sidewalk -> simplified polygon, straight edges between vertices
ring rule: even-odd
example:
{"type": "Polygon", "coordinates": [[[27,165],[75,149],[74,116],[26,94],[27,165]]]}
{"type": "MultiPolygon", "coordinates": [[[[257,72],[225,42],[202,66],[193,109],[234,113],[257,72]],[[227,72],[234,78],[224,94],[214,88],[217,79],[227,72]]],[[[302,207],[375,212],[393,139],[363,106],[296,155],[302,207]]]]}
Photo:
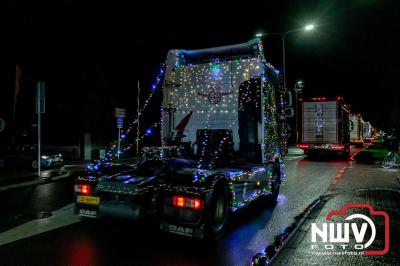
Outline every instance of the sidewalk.
{"type": "Polygon", "coordinates": [[[4,170],[0,171],[0,191],[5,190],[23,185],[33,185],[37,184],[51,180],[58,179],[61,177],[65,177],[69,176],[70,172],[65,170],[63,166],[63,168],[53,169],[49,169],[43,170],[39,178],[37,174],[37,171],[29,170],[20,171],[16,170],[4,170]]]}
{"type": "MultiPolygon", "coordinates": [[[[0,170],[0,191],[3,191],[12,188],[35,185],[46,182],[53,181],[68,177],[85,169],[87,164],[91,162],[79,161],[73,161],[69,162],[66,162],[63,167],[59,168],[49,169],[43,169],[40,179],[37,175],[37,170],[0,170]]],[[[137,161],[137,158],[123,158],[118,162],[125,163],[137,161]]]]}
{"type": "MultiPolygon", "coordinates": [[[[315,207],[305,219],[304,222],[283,247],[272,261],[272,265],[395,265],[400,265],[400,184],[398,180],[399,170],[387,170],[375,166],[351,164],[345,171],[343,176],[333,188],[332,193],[323,198],[319,204],[315,207]],[[317,237],[317,242],[311,242],[311,224],[315,223],[321,229],[323,224],[332,222],[335,224],[347,222],[343,219],[354,213],[365,215],[372,220],[376,228],[376,238],[367,250],[381,250],[385,247],[384,235],[385,222],[383,216],[371,215],[367,209],[360,208],[348,209],[346,215],[334,215],[331,220],[327,220],[327,214],[333,211],[342,209],[345,204],[369,204],[377,211],[384,211],[389,215],[390,227],[389,233],[390,241],[390,248],[387,254],[382,256],[369,256],[350,254],[345,251],[353,251],[356,243],[350,231],[350,242],[340,243],[333,243],[334,249],[327,250],[325,244],[333,244],[322,242],[321,238],[317,237]],[[348,244],[348,248],[342,248],[342,244],[348,244]]],[[[368,226],[363,244],[371,237],[371,230],[368,226]]],[[[360,229],[363,219],[357,218],[350,222],[356,223],[360,229]]]]}
{"type": "MultiPolygon", "coordinates": [[[[399,265],[400,259],[400,215],[398,211],[400,206],[399,193],[392,191],[378,190],[376,191],[366,191],[360,192],[354,195],[343,194],[335,196],[333,198],[321,201],[313,210],[302,225],[280,252],[271,265],[379,265],[399,265]],[[381,256],[375,256],[353,255],[344,252],[354,250],[354,246],[357,244],[350,235],[350,242],[340,243],[334,243],[334,249],[328,251],[324,245],[331,243],[315,242],[311,242],[311,224],[314,223],[321,227],[322,223],[327,222],[344,223],[344,217],[334,216],[331,221],[327,221],[326,217],[328,213],[334,210],[340,210],[345,203],[365,203],[365,197],[370,198],[374,210],[384,210],[389,214],[390,220],[390,248],[388,254],[381,256]],[[344,244],[348,245],[345,250],[340,246],[344,244]],[[389,205],[390,200],[393,200],[389,205]]],[[[377,234],[375,240],[368,249],[375,250],[383,250],[384,246],[384,224],[383,219],[379,220],[378,216],[369,216],[375,224],[377,234]]],[[[348,210],[348,214],[361,213],[367,216],[370,214],[362,209],[348,210]]],[[[362,220],[356,219],[351,222],[356,222],[360,229],[362,220]]],[[[369,239],[370,236],[367,230],[366,239],[369,239]]]]}

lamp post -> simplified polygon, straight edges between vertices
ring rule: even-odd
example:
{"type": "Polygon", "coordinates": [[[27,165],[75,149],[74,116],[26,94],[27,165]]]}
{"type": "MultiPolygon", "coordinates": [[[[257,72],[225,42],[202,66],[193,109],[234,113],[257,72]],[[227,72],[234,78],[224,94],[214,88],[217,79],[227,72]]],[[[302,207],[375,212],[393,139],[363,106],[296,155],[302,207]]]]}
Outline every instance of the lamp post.
{"type": "MultiPolygon", "coordinates": [[[[282,56],[283,76],[283,82],[284,90],[287,90],[286,73],[286,64],[285,43],[285,37],[289,34],[302,31],[307,31],[305,32],[311,31],[315,28],[314,24],[308,24],[301,28],[292,29],[284,32],[275,32],[263,34],[264,33],[258,33],[257,32],[256,37],[260,38],[264,36],[271,35],[277,35],[281,36],[282,40],[282,56]]],[[[297,105],[298,107],[297,98],[297,93],[302,91],[301,90],[303,85],[296,82],[294,90],[295,92],[295,113],[296,111],[295,118],[295,123],[296,141],[297,143],[298,137],[298,120],[297,122],[298,116],[298,112],[297,105]]]]}
{"type": "Polygon", "coordinates": [[[303,87],[304,89],[304,84],[302,80],[297,80],[299,81],[296,81],[294,89],[295,95],[295,123],[296,139],[296,143],[298,140],[298,93],[302,93],[303,87]]]}
{"type": "Polygon", "coordinates": [[[264,33],[257,33],[256,36],[257,37],[261,38],[262,36],[273,35],[280,35],[282,39],[282,59],[283,71],[283,75],[284,89],[287,89],[286,82],[286,64],[285,45],[285,38],[288,34],[297,32],[302,31],[310,31],[314,29],[315,28],[314,24],[309,24],[304,27],[290,30],[289,30],[285,32],[275,32],[263,34],[264,33]]]}

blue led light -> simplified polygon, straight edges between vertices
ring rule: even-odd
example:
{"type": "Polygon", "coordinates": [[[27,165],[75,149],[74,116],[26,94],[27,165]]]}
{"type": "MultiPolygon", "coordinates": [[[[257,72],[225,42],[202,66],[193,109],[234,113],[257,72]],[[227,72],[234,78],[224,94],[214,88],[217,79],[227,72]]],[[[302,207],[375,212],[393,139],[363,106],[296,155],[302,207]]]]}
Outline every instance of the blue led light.
{"type": "Polygon", "coordinates": [[[151,135],[153,132],[151,128],[150,128],[146,130],[145,133],[147,135],[151,135]]]}

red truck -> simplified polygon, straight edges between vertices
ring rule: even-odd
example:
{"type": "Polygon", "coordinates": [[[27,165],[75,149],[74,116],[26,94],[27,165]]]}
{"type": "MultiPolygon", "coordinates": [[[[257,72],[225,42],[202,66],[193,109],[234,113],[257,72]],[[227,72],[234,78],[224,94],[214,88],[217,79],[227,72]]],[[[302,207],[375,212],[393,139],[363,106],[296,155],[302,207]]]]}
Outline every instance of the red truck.
{"type": "Polygon", "coordinates": [[[299,111],[300,117],[299,126],[300,124],[299,133],[298,147],[304,150],[305,154],[312,155],[326,153],[335,153],[345,158],[349,157],[350,149],[350,121],[349,123],[350,114],[348,104],[347,106],[342,97],[331,98],[320,97],[301,100],[299,111]]]}

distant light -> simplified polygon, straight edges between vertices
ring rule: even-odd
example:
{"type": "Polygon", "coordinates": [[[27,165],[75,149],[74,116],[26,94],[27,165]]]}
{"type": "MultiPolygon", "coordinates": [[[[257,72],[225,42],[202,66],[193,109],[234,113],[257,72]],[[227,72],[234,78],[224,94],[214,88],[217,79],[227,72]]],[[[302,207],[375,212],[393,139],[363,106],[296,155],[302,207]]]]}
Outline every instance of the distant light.
{"type": "Polygon", "coordinates": [[[308,24],[310,25],[306,25],[304,29],[307,31],[313,30],[314,29],[314,25],[312,24],[308,24]]]}
{"type": "Polygon", "coordinates": [[[146,135],[151,135],[153,131],[152,130],[150,127],[149,129],[148,129],[145,131],[146,135]]]}
{"type": "Polygon", "coordinates": [[[263,35],[263,33],[258,33],[257,32],[256,37],[261,38],[263,35]]]}
{"type": "Polygon", "coordinates": [[[120,137],[121,139],[125,139],[126,138],[126,134],[122,133],[120,137]]]}

